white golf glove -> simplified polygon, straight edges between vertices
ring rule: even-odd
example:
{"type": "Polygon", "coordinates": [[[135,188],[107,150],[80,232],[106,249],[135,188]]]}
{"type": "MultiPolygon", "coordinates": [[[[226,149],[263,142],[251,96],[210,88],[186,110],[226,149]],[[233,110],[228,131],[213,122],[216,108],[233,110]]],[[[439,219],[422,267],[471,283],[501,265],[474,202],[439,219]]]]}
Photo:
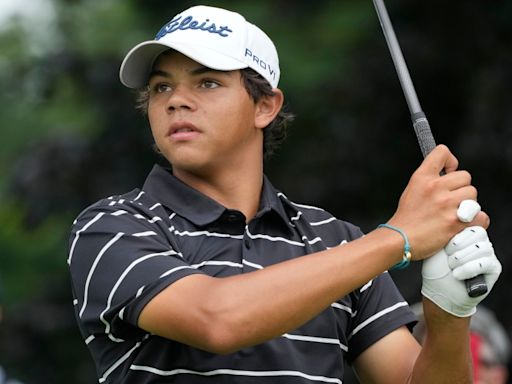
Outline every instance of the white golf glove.
{"type": "Polygon", "coordinates": [[[464,317],[471,316],[476,310],[476,305],[488,295],[501,273],[502,267],[494,252],[493,248],[486,231],[483,227],[473,226],[465,229],[454,237],[443,250],[423,262],[422,273],[423,280],[422,289],[422,294],[444,310],[458,317],[464,317]],[[483,275],[488,288],[487,293],[477,297],[470,297],[467,292],[464,280],[477,276],[483,275]]]}

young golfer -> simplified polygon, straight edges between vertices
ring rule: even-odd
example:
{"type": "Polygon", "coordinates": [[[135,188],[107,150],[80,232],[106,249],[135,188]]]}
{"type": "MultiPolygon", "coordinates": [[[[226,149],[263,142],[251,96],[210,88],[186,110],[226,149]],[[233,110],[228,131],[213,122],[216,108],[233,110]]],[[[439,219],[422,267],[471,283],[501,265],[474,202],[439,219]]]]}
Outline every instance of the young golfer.
{"type": "MultiPolygon", "coordinates": [[[[364,236],[356,226],[338,219],[323,209],[290,201],[285,194],[275,189],[264,173],[264,159],[283,138],[290,115],[283,110],[284,94],[278,87],[280,72],[277,50],[269,37],[239,14],[217,8],[198,6],[183,11],[160,29],[155,39],[138,44],[125,57],[119,74],[123,85],[140,90],[139,103],[147,115],[156,146],[171,167],[154,166],[142,188],[102,200],[84,210],[73,223],[68,260],[79,327],[95,362],[100,383],[274,383],[343,383],[348,364],[352,365],[363,383],[471,383],[469,320],[482,297],[470,298],[465,291],[463,280],[482,273],[490,289],[502,270],[486,234],[489,216],[473,208],[470,223],[459,220],[457,212],[462,201],[476,201],[477,193],[468,172],[457,170],[457,160],[445,146],[438,146],[414,172],[393,216],[383,225],[364,236]],[[427,258],[423,287],[427,335],[421,348],[409,330],[416,320],[386,270],[427,258]]],[[[310,129],[314,141],[316,126],[310,129]]]]}

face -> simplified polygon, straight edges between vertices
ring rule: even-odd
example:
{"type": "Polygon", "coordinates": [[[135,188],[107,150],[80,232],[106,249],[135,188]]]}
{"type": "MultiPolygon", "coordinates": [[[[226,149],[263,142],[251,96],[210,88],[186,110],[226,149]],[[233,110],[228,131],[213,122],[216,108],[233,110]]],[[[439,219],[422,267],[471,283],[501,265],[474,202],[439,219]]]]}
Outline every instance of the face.
{"type": "Polygon", "coordinates": [[[155,63],[149,82],[150,91],[148,115],[154,139],[159,149],[171,164],[176,175],[182,172],[198,174],[211,173],[229,166],[239,167],[254,161],[262,155],[263,128],[269,123],[261,117],[259,105],[251,99],[244,86],[239,71],[214,71],[175,51],[161,55],[155,63]]]}

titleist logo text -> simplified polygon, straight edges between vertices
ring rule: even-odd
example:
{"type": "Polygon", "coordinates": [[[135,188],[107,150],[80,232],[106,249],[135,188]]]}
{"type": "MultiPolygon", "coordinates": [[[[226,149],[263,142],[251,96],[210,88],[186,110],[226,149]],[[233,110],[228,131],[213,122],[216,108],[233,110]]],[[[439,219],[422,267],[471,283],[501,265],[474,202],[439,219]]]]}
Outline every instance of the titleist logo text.
{"type": "Polygon", "coordinates": [[[228,37],[230,32],[234,32],[227,26],[221,26],[217,27],[215,23],[207,19],[201,23],[200,21],[194,20],[192,16],[188,16],[182,19],[182,16],[178,16],[172,20],[162,27],[160,31],[157,33],[156,38],[157,40],[161,38],[167,34],[174,32],[178,30],[186,30],[188,29],[205,31],[210,33],[217,34],[223,37],[228,37]]]}

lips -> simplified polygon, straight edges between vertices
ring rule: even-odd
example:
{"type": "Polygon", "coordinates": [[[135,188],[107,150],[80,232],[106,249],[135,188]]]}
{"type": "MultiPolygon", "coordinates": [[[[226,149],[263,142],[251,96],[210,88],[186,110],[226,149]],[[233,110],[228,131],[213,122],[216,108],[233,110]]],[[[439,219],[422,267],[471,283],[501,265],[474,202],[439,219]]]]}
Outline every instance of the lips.
{"type": "Polygon", "coordinates": [[[166,136],[170,138],[176,140],[188,140],[193,138],[197,136],[200,132],[196,126],[189,122],[176,122],[171,125],[166,136]]]}

